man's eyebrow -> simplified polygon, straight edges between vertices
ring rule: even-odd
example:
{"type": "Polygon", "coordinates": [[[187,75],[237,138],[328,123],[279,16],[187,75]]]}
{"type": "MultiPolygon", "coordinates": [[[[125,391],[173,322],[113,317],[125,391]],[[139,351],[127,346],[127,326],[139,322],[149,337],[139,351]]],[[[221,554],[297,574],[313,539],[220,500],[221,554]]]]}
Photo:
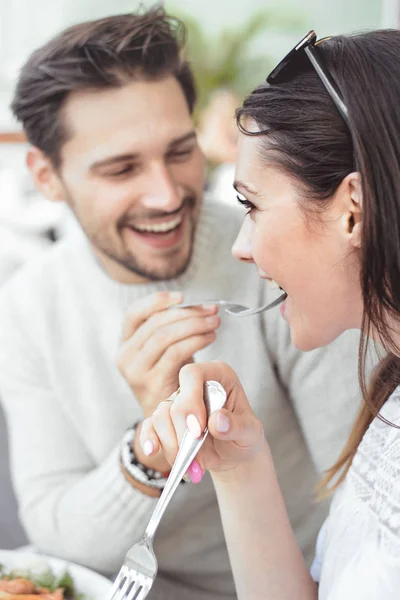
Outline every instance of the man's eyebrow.
{"type": "Polygon", "coordinates": [[[96,161],[89,166],[90,171],[100,167],[107,166],[124,161],[133,161],[138,160],[139,154],[135,153],[126,153],[112,156],[96,161]]]}
{"type": "Polygon", "coordinates": [[[182,144],[188,141],[195,140],[197,139],[197,136],[196,131],[193,130],[171,141],[168,146],[169,149],[182,144]]]}
{"type": "MultiPolygon", "coordinates": [[[[130,161],[132,162],[138,160],[140,156],[139,153],[125,153],[121,154],[103,158],[94,162],[89,167],[90,170],[94,170],[100,167],[109,166],[121,162],[126,161],[130,161]]],[[[196,131],[191,131],[177,138],[172,140],[168,145],[168,150],[173,149],[173,148],[193,139],[194,141],[197,137],[196,131]]]]}
{"type": "Polygon", "coordinates": [[[235,180],[233,184],[234,189],[239,193],[241,193],[241,190],[246,192],[250,194],[250,195],[257,196],[259,195],[258,192],[243,182],[239,181],[240,180],[235,180]]]}

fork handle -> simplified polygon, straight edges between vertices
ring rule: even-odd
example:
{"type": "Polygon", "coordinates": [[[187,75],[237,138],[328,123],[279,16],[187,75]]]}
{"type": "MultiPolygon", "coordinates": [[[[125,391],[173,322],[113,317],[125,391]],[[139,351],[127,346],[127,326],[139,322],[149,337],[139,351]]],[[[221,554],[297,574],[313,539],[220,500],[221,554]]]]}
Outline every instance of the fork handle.
{"type": "MultiPolygon", "coordinates": [[[[152,542],[161,519],[174,493],[193,460],[199,451],[206,439],[208,434],[208,427],[206,427],[200,438],[195,438],[187,429],[184,435],[176,458],[166,484],[156,506],[145,531],[144,537],[148,542],[152,542]]],[[[223,407],[226,401],[226,393],[223,387],[219,383],[212,381],[206,381],[204,388],[204,400],[207,411],[207,418],[214,411],[223,407]]]]}
{"type": "Polygon", "coordinates": [[[186,431],[181,444],[175,461],[165,486],[154,511],[145,532],[145,536],[147,540],[152,541],[161,519],[173,495],[190,465],[202,446],[208,434],[207,427],[200,438],[194,438],[190,432],[186,431]]]}

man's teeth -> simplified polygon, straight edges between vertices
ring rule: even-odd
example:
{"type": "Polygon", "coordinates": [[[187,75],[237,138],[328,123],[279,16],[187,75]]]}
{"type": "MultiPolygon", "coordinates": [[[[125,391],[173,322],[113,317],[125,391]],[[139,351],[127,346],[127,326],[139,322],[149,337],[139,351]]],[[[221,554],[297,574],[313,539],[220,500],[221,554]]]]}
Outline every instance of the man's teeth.
{"type": "Polygon", "coordinates": [[[143,232],[161,233],[165,233],[170,231],[176,228],[180,224],[182,220],[182,216],[178,216],[173,220],[167,222],[156,224],[144,224],[142,225],[136,224],[132,227],[137,230],[143,232]]]}

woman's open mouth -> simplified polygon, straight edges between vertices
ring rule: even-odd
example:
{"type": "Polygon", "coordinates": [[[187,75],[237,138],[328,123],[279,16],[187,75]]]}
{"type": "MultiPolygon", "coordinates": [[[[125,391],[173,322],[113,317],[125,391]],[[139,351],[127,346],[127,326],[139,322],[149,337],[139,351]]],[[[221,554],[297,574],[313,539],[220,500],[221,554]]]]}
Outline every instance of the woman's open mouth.
{"type": "Polygon", "coordinates": [[[264,274],[260,274],[260,276],[267,281],[268,285],[274,290],[280,290],[282,299],[282,301],[280,305],[280,312],[283,318],[284,316],[285,318],[285,313],[287,298],[288,297],[287,293],[276,281],[269,277],[264,274]]]}
{"type": "Polygon", "coordinates": [[[268,284],[271,288],[272,289],[279,289],[283,291],[284,291],[275,280],[272,279],[267,277],[268,278],[265,278],[268,284]]]}

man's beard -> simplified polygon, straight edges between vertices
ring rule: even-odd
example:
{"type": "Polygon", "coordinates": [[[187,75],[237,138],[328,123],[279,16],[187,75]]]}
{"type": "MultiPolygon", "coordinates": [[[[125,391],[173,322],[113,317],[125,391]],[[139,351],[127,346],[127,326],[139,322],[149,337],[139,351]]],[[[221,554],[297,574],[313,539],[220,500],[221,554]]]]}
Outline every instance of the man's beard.
{"type": "Polygon", "coordinates": [[[132,216],[124,215],[117,223],[117,231],[122,244],[121,250],[116,249],[107,237],[104,237],[100,234],[91,233],[85,228],[83,223],[80,221],[81,225],[93,246],[113,261],[139,277],[152,281],[157,281],[173,279],[184,273],[190,262],[193,250],[197,216],[197,208],[199,201],[194,193],[187,193],[180,208],[176,211],[169,213],[161,212],[145,215],[141,213],[140,217],[133,215],[137,220],[145,218],[149,219],[154,218],[170,217],[184,210],[184,219],[189,221],[184,224],[185,229],[190,227],[190,241],[188,250],[185,255],[178,260],[174,259],[174,250],[165,253],[165,259],[161,261],[162,265],[156,266],[151,264],[151,257],[146,258],[144,250],[142,253],[143,259],[139,254],[139,249],[135,255],[125,246],[122,233],[124,228],[132,223],[132,216]]]}

